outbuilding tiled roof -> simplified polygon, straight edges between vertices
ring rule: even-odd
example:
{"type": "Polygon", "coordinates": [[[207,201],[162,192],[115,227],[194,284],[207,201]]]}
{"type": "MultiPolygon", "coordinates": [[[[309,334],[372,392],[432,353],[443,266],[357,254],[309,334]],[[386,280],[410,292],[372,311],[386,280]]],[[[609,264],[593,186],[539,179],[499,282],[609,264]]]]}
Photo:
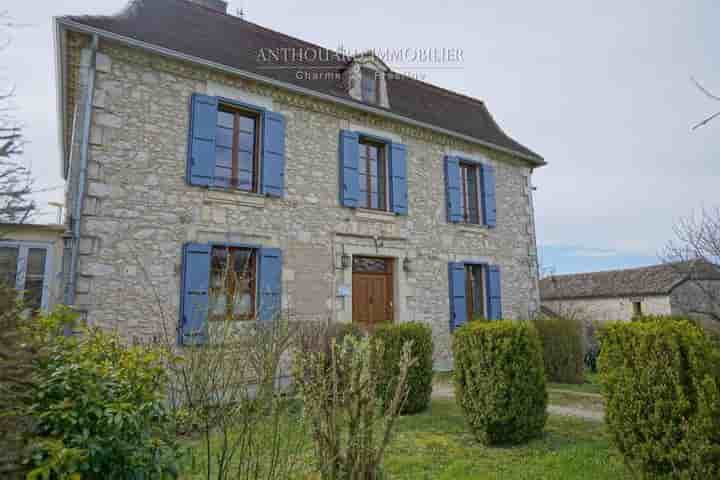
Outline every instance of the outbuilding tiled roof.
{"type": "MultiPolygon", "coordinates": [[[[361,103],[350,96],[339,78],[307,78],[298,75],[295,68],[268,68],[269,64],[262,60],[261,49],[321,49],[322,47],[297,39],[230,15],[184,0],[133,0],[123,12],[112,16],[68,16],[61,19],[208,61],[249,72],[352,102],[361,103]]],[[[398,115],[473,138],[519,155],[537,165],[545,164],[542,157],[509,137],[499,128],[482,101],[459,94],[407,77],[388,78],[387,88],[390,105],[388,111],[398,115]]],[[[302,61],[302,68],[321,67],[323,72],[341,74],[349,64],[341,57],[335,61],[331,55],[313,62],[302,61]]]]}
{"type": "Polygon", "coordinates": [[[720,280],[720,270],[714,265],[707,262],[696,261],[672,263],[639,268],[566,275],[556,275],[545,278],[540,281],[540,294],[542,300],[563,300],[581,298],[601,297],[605,298],[631,296],[656,295],[668,294],[676,286],[689,278],[708,280],[720,280]]]}

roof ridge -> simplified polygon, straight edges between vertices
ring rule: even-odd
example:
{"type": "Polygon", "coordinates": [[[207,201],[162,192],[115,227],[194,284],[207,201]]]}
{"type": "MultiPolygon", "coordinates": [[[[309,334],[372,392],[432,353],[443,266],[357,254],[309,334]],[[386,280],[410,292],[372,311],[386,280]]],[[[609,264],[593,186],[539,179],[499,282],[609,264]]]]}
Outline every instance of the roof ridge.
{"type": "Polygon", "coordinates": [[[541,280],[563,277],[563,278],[580,276],[585,275],[607,274],[642,270],[666,268],[671,268],[680,264],[696,262],[698,260],[688,260],[684,261],[680,261],[656,264],[644,266],[625,268],[619,268],[608,270],[602,270],[590,272],[582,272],[563,274],[558,274],[550,275],[542,279],[541,280]]]}

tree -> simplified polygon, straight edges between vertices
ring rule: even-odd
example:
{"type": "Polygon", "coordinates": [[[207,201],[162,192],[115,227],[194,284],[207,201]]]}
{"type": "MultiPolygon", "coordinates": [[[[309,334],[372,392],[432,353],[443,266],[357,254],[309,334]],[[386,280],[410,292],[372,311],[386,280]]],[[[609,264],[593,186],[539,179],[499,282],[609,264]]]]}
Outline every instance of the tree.
{"type": "Polygon", "coordinates": [[[701,315],[714,320],[720,323],[720,206],[710,209],[704,209],[698,214],[680,219],[674,228],[675,239],[667,245],[662,256],[664,261],[680,272],[699,291],[700,297],[692,306],[688,313],[701,315]]]}
{"type": "MultiPolygon", "coordinates": [[[[36,207],[35,202],[29,197],[32,193],[32,178],[29,170],[23,163],[20,158],[23,152],[23,144],[22,129],[19,123],[13,119],[10,113],[12,109],[11,100],[13,96],[13,89],[9,87],[5,93],[0,93],[0,223],[24,223],[29,220],[36,207]]],[[[14,26],[9,22],[7,12],[0,12],[0,27],[6,28],[14,26]]]]}
{"type": "MultiPolygon", "coordinates": [[[[713,101],[720,102],[720,97],[712,93],[707,89],[700,84],[693,76],[691,79],[696,86],[702,93],[713,101]]],[[[693,126],[691,130],[694,130],[705,125],[714,119],[720,116],[720,111],[717,111],[693,126]]]]}

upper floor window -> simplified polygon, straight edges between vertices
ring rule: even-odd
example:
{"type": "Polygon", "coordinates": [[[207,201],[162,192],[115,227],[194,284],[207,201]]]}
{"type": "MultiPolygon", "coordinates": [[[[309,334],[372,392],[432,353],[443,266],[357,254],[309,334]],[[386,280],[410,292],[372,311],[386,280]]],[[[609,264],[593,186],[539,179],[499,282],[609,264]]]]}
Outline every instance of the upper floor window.
{"type": "Polygon", "coordinates": [[[460,163],[461,189],[461,197],[460,197],[463,222],[473,224],[479,224],[480,220],[479,209],[480,205],[478,192],[479,178],[479,169],[476,164],[464,163],[460,163]]]}
{"type": "Polygon", "coordinates": [[[258,167],[258,141],[259,125],[257,113],[236,109],[221,105],[218,112],[218,119],[216,133],[215,179],[220,186],[233,187],[247,191],[256,192],[258,187],[257,175],[258,167]]]}
{"type": "Polygon", "coordinates": [[[361,80],[362,100],[369,103],[377,104],[378,102],[379,81],[377,73],[375,70],[368,68],[361,68],[361,80]]]}
{"type": "Polygon", "coordinates": [[[495,167],[484,163],[479,163],[453,155],[447,155],[445,159],[445,186],[447,206],[447,220],[452,223],[481,224],[493,229],[497,222],[495,167]]]}
{"type": "Polygon", "coordinates": [[[359,143],[359,162],[358,166],[359,186],[359,192],[358,207],[383,210],[386,210],[386,149],[384,144],[376,143],[362,138],[359,143]]]}
{"type": "Polygon", "coordinates": [[[206,187],[236,189],[276,197],[283,197],[285,188],[285,120],[282,114],[259,107],[247,106],[214,96],[196,93],[191,96],[190,125],[186,179],[189,184],[206,187]]]}

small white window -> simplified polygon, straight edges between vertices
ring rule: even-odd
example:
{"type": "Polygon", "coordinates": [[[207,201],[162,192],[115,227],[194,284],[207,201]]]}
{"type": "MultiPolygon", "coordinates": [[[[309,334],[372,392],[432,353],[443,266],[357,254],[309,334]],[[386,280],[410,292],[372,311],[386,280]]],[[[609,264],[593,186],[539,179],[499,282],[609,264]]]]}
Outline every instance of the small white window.
{"type": "Polygon", "coordinates": [[[49,278],[51,266],[51,251],[49,245],[40,243],[10,242],[0,242],[0,282],[23,292],[23,301],[28,308],[35,310],[48,308],[49,292],[49,278]]]}

